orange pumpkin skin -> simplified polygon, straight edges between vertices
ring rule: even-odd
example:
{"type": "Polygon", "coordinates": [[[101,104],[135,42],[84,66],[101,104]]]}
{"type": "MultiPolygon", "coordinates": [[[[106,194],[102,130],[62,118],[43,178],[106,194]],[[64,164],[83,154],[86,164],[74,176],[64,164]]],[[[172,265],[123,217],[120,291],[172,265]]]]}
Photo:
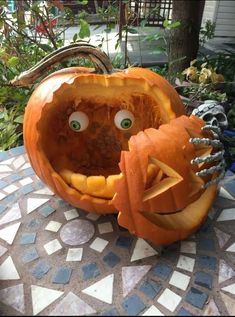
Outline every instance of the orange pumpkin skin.
{"type": "MultiPolygon", "coordinates": [[[[137,117],[136,124],[129,134],[134,135],[144,129],[152,127],[157,129],[161,124],[169,122],[173,119],[184,114],[184,107],[178,95],[172,86],[163,78],[150,71],[139,68],[131,68],[121,72],[105,75],[93,74],[89,68],[72,67],[52,74],[42,81],[32,94],[25,110],[23,133],[25,146],[31,165],[41,180],[58,195],[75,207],[79,207],[91,212],[104,213],[116,212],[116,207],[113,203],[113,197],[102,197],[81,193],[67,183],[57,169],[68,162],[62,158],[63,154],[70,156],[68,165],[72,169],[82,158],[85,162],[85,154],[80,152],[88,150],[87,141],[93,135],[92,131],[79,135],[74,136],[65,124],[71,108],[78,110],[82,100],[87,101],[81,106],[91,114],[101,106],[102,110],[98,115],[96,119],[102,122],[106,107],[111,114],[118,109],[127,105],[135,112],[137,117]],[[63,136],[63,126],[66,132],[63,136]]],[[[121,149],[113,154],[110,146],[109,159],[116,164],[115,173],[119,173],[118,163],[122,149],[126,150],[128,146],[128,140],[120,132],[112,131],[117,140],[120,136],[121,149]]],[[[94,154],[101,165],[103,156],[94,150],[94,154]]],[[[92,158],[92,148],[89,153],[92,158]]],[[[109,170],[113,168],[111,163],[109,170]]],[[[98,169],[95,175],[99,175],[98,169]]],[[[105,170],[105,165],[101,168],[105,170]]]]}
{"type": "Polygon", "coordinates": [[[120,168],[123,176],[115,185],[117,194],[114,199],[114,204],[120,212],[118,218],[119,224],[124,227],[137,236],[148,240],[158,245],[166,245],[186,238],[197,230],[201,226],[216,195],[217,186],[213,185],[206,189],[204,189],[200,186],[206,181],[201,177],[196,176],[196,172],[208,166],[200,166],[190,164],[191,160],[196,157],[212,151],[212,147],[195,146],[189,142],[190,136],[211,137],[210,134],[205,133],[200,129],[205,125],[202,120],[194,116],[188,117],[182,116],[173,120],[168,124],[161,125],[159,129],[147,129],[132,137],[129,141],[129,151],[123,151],[120,164],[120,168]],[[158,181],[154,183],[146,185],[148,179],[147,172],[150,162],[156,163],[157,177],[158,181]],[[165,184],[169,180],[168,185],[165,184]],[[157,175],[161,173],[160,177],[157,175]]]}

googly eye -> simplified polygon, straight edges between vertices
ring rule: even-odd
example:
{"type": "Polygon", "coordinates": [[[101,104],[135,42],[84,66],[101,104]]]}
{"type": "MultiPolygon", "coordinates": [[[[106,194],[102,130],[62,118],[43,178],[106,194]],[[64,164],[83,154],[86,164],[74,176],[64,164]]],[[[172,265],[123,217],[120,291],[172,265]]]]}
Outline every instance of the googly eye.
{"type": "Polygon", "coordinates": [[[69,125],[72,130],[76,132],[80,132],[85,130],[88,126],[89,122],[88,116],[83,112],[79,111],[75,111],[77,112],[73,112],[69,117],[69,125]]]}
{"type": "Polygon", "coordinates": [[[130,111],[126,110],[121,110],[117,112],[114,118],[114,122],[117,128],[121,130],[128,130],[133,126],[134,122],[134,116],[130,111]]]}

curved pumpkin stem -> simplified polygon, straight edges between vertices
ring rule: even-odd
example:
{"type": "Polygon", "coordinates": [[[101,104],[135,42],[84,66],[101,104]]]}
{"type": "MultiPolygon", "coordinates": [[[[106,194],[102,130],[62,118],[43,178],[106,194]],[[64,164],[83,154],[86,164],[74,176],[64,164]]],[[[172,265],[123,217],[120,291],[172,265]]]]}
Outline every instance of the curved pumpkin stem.
{"type": "Polygon", "coordinates": [[[47,71],[55,65],[67,59],[74,57],[82,57],[89,58],[93,62],[95,69],[97,73],[102,73],[109,74],[114,72],[114,70],[108,56],[102,51],[96,47],[86,42],[77,43],[62,47],[54,51],[45,57],[34,66],[28,70],[15,77],[10,83],[15,86],[27,86],[32,84],[40,77],[47,71]]]}

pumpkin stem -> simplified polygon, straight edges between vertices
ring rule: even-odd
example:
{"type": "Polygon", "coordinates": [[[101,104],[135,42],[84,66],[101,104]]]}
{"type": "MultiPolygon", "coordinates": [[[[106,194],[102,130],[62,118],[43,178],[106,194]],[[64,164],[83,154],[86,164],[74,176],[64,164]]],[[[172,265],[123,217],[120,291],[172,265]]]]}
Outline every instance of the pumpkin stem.
{"type": "Polygon", "coordinates": [[[102,51],[98,48],[90,44],[85,42],[81,42],[68,45],[58,49],[49,54],[40,61],[34,66],[28,70],[15,77],[10,83],[15,86],[26,86],[34,84],[35,80],[42,76],[43,73],[47,71],[54,66],[64,60],[74,57],[82,57],[89,58],[93,62],[95,69],[97,73],[111,74],[114,70],[110,60],[106,53],[102,51]]]}

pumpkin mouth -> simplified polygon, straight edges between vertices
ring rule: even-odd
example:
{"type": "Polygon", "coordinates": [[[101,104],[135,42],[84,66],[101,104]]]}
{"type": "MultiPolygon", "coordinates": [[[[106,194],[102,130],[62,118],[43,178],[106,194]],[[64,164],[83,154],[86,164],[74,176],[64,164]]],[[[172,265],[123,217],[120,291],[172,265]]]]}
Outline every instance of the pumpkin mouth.
{"type": "Polygon", "coordinates": [[[122,178],[122,173],[114,175],[110,175],[106,177],[101,175],[97,176],[87,176],[83,174],[79,173],[75,173],[68,169],[62,169],[59,173],[60,175],[67,184],[78,191],[81,194],[86,194],[94,197],[108,199],[112,199],[115,193],[114,183],[118,180],[122,178]]]}

